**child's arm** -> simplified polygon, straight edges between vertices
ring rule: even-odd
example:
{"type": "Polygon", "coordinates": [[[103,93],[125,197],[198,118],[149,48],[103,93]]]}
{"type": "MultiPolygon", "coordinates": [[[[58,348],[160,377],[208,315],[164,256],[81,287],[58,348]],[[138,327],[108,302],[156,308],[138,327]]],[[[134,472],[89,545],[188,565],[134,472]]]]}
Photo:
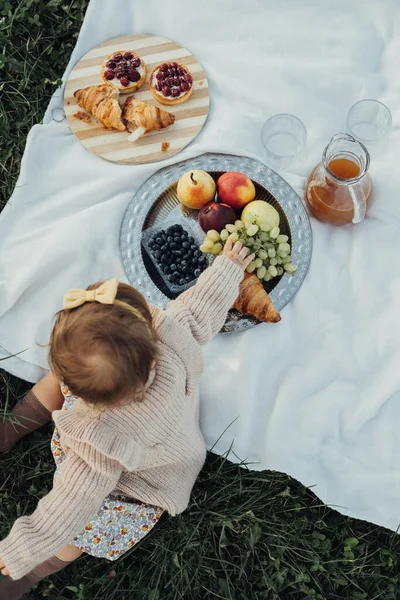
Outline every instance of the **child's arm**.
{"type": "Polygon", "coordinates": [[[210,341],[221,329],[225,321],[228,311],[233,305],[238,296],[239,290],[239,285],[243,278],[244,271],[250,262],[254,259],[254,255],[248,256],[248,249],[243,247],[238,241],[233,248],[231,242],[227,241],[224,250],[224,255],[216,258],[212,266],[201,275],[196,285],[182,294],[174,301],[170,303],[167,309],[168,315],[191,330],[192,334],[199,344],[204,345],[210,341]]]}
{"type": "Polygon", "coordinates": [[[84,458],[69,449],[61,470],[61,474],[50,493],[40,500],[36,510],[32,515],[19,518],[14,524],[8,536],[0,542],[0,557],[14,580],[24,576],[36,566],[53,556],[80,534],[99,509],[104,498],[115,489],[123,467],[118,462],[107,457],[91,447],[86,446],[86,454],[84,458]]]}

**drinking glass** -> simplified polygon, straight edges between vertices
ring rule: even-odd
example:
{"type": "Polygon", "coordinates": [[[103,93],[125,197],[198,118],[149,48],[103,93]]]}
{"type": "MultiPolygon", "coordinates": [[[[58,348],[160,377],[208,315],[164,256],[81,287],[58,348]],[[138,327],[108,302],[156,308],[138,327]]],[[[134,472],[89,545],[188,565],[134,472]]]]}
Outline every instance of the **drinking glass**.
{"type": "Polygon", "coordinates": [[[307,132],[303,123],[296,116],[289,114],[277,114],[269,119],[263,126],[261,137],[267,156],[266,161],[271,167],[281,169],[288,169],[298,163],[303,157],[307,139],[307,132]]]}
{"type": "Polygon", "coordinates": [[[368,147],[375,147],[376,144],[381,142],[386,137],[390,130],[392,125],[392,118],[390,110],[384,104],[379,101],[371,99],[367,99],[356,102],[350,109],[347,116],[347,123],[349,131],[354,137],[368,147]]]}

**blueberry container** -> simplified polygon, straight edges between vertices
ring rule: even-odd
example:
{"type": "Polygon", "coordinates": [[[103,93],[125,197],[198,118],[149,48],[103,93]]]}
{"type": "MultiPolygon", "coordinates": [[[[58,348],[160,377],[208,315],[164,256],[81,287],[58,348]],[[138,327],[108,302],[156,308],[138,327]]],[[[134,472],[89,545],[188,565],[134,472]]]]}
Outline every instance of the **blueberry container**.
{"type": "MultiPolygon", "coordinates": [[[[162,270],[158,262],[153,255],[153,253],[149,245],[153,238],[173,225],[179,224],[188,234],[194,238],[196,245],[200,246],[204,239],[205,235],[202,231],[198,223],[185,218],[164,221],[162,225],[153,226],[143,231],[141,241],[144,249],[165,285],[168,290],[174,295],[178,295],[188,289],[196,283],[197,277],[184,285],[180,285],[170,282],[167,276],[162,270]]],[[[212,260],[212,256],[208,255],[204,255],[207,261],[206,267],[208,267],[212,260]]]]}

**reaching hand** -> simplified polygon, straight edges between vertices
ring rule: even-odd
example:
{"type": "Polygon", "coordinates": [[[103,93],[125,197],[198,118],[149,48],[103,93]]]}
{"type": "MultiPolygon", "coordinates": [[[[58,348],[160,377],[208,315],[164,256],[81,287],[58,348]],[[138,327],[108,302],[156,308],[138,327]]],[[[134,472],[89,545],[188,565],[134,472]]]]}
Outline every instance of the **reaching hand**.
{"type": "Polygon", "coordinates": [[[234,246],[233,245],[229,238],[226,242],[223,252],[223,254],[233,262],[244,270],[245,270],[252,260],[254,260],[255,256],[254,254],[248,256],[249,249],[243,246],[240,242],[236,242],[234,246]]]}

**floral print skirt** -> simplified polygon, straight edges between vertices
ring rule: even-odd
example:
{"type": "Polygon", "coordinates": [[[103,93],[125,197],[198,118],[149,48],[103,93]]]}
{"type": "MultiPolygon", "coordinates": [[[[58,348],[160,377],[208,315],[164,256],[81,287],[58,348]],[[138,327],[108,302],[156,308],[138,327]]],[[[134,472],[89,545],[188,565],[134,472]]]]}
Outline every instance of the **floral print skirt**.
{"type": "MultiPolygon", "coordinates": [[[[100,558],[105,558],[112,561],[118,558],[144,538],[150,532],[161,517],[164,511],[162,508],[139,503],[130,498],[119,495],[109,495],[104,501],[101,508],[86,526],[83,532],[69,543],[74,546],[91,555],[100,558]]],[[[60,442],[60,436],[56,427],[51,442],[51,448],[57,467],[54,477],[57,480],[64,457],[60,442]]],[[[63,411],[71,408],[77,399],[63,384],[61,388],[64,398],[63,411]]]]}

